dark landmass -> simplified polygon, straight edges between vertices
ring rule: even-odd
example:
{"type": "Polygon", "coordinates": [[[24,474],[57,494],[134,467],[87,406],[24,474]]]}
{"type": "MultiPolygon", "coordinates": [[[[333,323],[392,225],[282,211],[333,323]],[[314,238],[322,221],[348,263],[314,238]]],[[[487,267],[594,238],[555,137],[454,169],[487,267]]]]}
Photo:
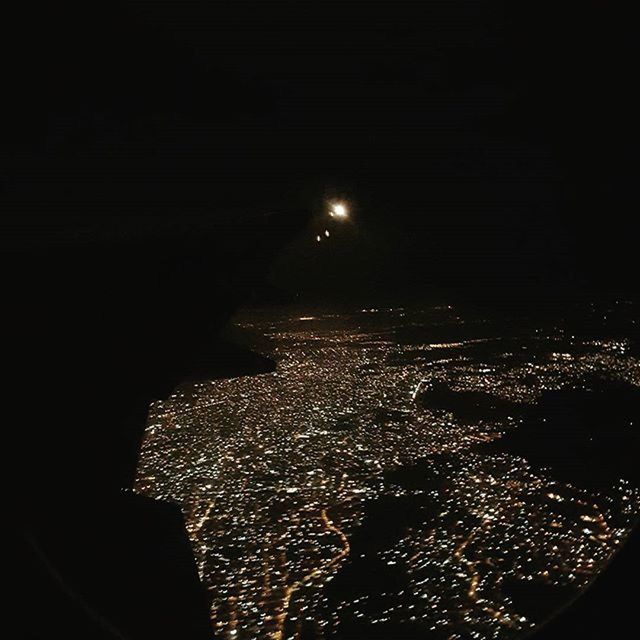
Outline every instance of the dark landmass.
{"type": "Polygon", "coordinates": [[[433,382],[421,390],[417,398],[418,403],[427,408],[446,411],[452,413],[462,422],[495,421],[516,415],[522,410],[519,405],[487,393],[476,391],[453,391],[445,383],[433,382]]]}
{"type": "Polygon", "coordinates": [[[391,471],[385,472],[384,477],[388,483],[412,490],[436,491],[446,491],[447,473],[441,470],[442,463],[452,461],[453,457],[449,454],[439,454],[425,457],[419,460],[413,464],[400,467],[391,471]]]}
{"type": "Polygon", "coordinates": [[[502,584],[502,592],[512,600],[515,610],[534,623],[542,623],[558,612],[561,608],[580,594],[576,589],[537,581],[530,581],[513,578],[505,578],[502,584]]]}
{"type": "MultiPolygon", "coordinates": [[[[398,594],[409,587],[407,570],[399,565],[391,565],[379,558],[379,552],[390,547],[414,527],[424,528],[439,518],[437,502],[425,492],[431,489],[446,491],[446,477],[434,470],[434,460],[447,456],[432,456],[413,466],[404,468],[385,474],[385,479],[391,483],[409,488],[424,489],[425,493],[401,497],[386,495],[368,504],[363,522],[350,538],[351,553],[349,559],[336,576],[327,586],[325,593],[331,606],[336,606],[339,601],[367,597],[363,610],[372,617],[378,617],[385,609],[399,607],[401,598],[398,594]]],[[[413,624],[391,625],[379,624],[373,625],[364,619],[344,619],[334,635],[337,640],[393,637],[397,638],[440,637],[426,633],[424,625],[413,624]]],[[[446,516],[454,521],[463,516],[459,513],[451,512],[446,516]]]]}
{"type": "Polygon", "coordinates": [[[382,549],[387,548],[414,526],[426,526],[436,518],[438,506],[435,501],[426,494],[421,494],[403,497],[384,496],[367,505],[365,518],[363,523],[353,535],[351,539],[351,545],[354,559],[362,554],[370,554],[382,549]]]}
{"type": "Polygon", "coordinates": [[[326,595],[330,602],[336,604],[341,600],[349,600],[365,595],[369,597],[368,606],[372,609],[371,613],[380,613],[388,603],[390,596],[381,595],[388,591],[395,592],[401,591],[408,579],[404,567],[389,565],[377,557],[377,553],[387,548],[404,535],[413,526],[418,526],[433,520],[437,515],[435,502],[426,495],[399,498],[392,496],[384,496],[367,505],[365,518],[362,524],[350,538],[351,553],[348,561],[326,588],[326,595]]]}
{"type": "Polygon", "coordinates": [[[640,423],[640,390],[630,385],[603,381],[593,386],[593,390],[569,389],[545,392],[536,404],[527,407],[521,424],[490,446],[525,457],[531,464],[551,467],[559,478],[591,487],[605,488],[618,478],[622,477],[637,484],[640,479],[637,461],[640,454],[640,440],[637,427],[640,423]]]}

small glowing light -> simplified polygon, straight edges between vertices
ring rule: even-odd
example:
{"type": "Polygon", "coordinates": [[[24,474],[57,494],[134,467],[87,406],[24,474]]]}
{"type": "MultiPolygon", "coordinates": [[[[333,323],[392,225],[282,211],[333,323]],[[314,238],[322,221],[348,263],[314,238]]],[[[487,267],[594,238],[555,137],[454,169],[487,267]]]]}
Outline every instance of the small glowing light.
{"type": "Polygon", "coordinates": [[[329,231],[327,230],[326,229],[324,233],[326,237],[329,237],[330,235],[329,231]]]}
{"type": "Polygon", "coordinates": [[[318,234],[316,238],[317,242],[320,242],[321,240],[321,236],[319,235],[318,234]]]}

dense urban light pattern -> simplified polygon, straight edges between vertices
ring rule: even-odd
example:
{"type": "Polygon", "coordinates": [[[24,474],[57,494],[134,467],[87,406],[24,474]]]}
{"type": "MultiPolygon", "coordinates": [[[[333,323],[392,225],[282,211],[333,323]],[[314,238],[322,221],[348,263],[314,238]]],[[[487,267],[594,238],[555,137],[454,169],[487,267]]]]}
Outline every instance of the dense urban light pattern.
{"type": "Polygon", "coordinates": [[[253,311],[237,321],[249,335],[269,339],[277,368],[274,373],[191,384],[151,407],[135,488],[141,494],[182,504],[200,575],[212,598],[212,621],[215,637],[273,639],[340,636],[343,629],[367,625],[417,625],[444,638],[515,637],[538,623],[521,608],[512,585],[544,585],[566,599],[586,586],[623,542],[640,511],[640,491],[626,479],[616,478],[606,490],[586,489],[554,478],[553,472],[534,468],[524,458],[485,446],[519,425],[519,410],[535,401],[545,390],[580,386],[593,375],[640,385],[640,362],[626,353],[627,343],[620,339],[577,339],[561,327],[533,328],[508,338],[491,332],[488,323],[461,319],[449,306],[419,311],[366,309],[350,314],[280,315],[253,311]],[[429,388],[442,383],[453,393],[480,392],[515,409],[461,419],[455,412],[429,406],[429,388]]]}

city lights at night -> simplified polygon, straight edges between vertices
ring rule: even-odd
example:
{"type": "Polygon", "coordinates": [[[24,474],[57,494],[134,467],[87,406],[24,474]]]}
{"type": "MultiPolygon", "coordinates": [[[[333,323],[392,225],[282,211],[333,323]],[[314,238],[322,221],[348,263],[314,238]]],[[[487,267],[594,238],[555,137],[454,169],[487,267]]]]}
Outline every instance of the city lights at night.
{"type": "Polygon", "coordinates": [[[178,390],[169,400],[153,404],[140,459],[136,491],[159,499],[176,501],[182,506],[201,577],[212,599],[212,626],[218,637],[273,639],[331,636],[363,620],[372,625],[412,624],[456,638],[515,638],[540,622],[527,617],[510,585],[534,585],[568,594],[579,593],[619,549],[640,509],[640,492],[621,477],[603,491],[580,488],[505,451],[481,448],[519,426],[521,412],[549,390],[579,387],[593,374],[640,385],[640,366],[619,341],[580,342],[554,327],[510,340],[468,337],[448,341],[420,339],[433,326],[447,327],[452,336],[483,325],[464,322],[449,306],[420,312],[374,308],[347,315],[293,316],[255,313],[238,321],[247,333],[270,338],[277,365],[275,373],[202,383],[178,390]],[[465,394],[479,394],[508,409],[471,419],[429,403],[443,384],[463,401],[465,394]]]}

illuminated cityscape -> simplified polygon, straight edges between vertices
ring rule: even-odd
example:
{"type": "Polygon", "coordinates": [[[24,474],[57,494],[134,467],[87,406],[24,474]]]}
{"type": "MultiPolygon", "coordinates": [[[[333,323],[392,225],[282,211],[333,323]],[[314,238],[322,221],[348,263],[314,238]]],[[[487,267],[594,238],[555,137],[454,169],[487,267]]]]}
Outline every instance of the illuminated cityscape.
{"type": "Polygon", "coordinates": [[[548,391],[586,388],[595,379],[640,387],[640,364],[621,337],[579,338],[560,325],[501,333],[487,321],[463,319],[449,306],[425,309],[366,309],[344,314],[246,312],[236,320],[240,330],[277,363],[273,373],[183,385],[169,399],[152,404],[141,452],[135,490],[144,495],[177,502],[182,507],[202,581],[210,594],[213,637],[263,639],[352,637],[369,628],[424,629],[441,638],[511,638],[529,631],[583,589],[621,546],[640,512],[640,490],[626,477],[615,478],[603,489],[559,479],[554,472],[498,446],[502,435],[519,428],[524,411],[548,391]],[[530,612],[526,602],[527,588],[543,591],[550,602],[545,610],[530,612]]]}

